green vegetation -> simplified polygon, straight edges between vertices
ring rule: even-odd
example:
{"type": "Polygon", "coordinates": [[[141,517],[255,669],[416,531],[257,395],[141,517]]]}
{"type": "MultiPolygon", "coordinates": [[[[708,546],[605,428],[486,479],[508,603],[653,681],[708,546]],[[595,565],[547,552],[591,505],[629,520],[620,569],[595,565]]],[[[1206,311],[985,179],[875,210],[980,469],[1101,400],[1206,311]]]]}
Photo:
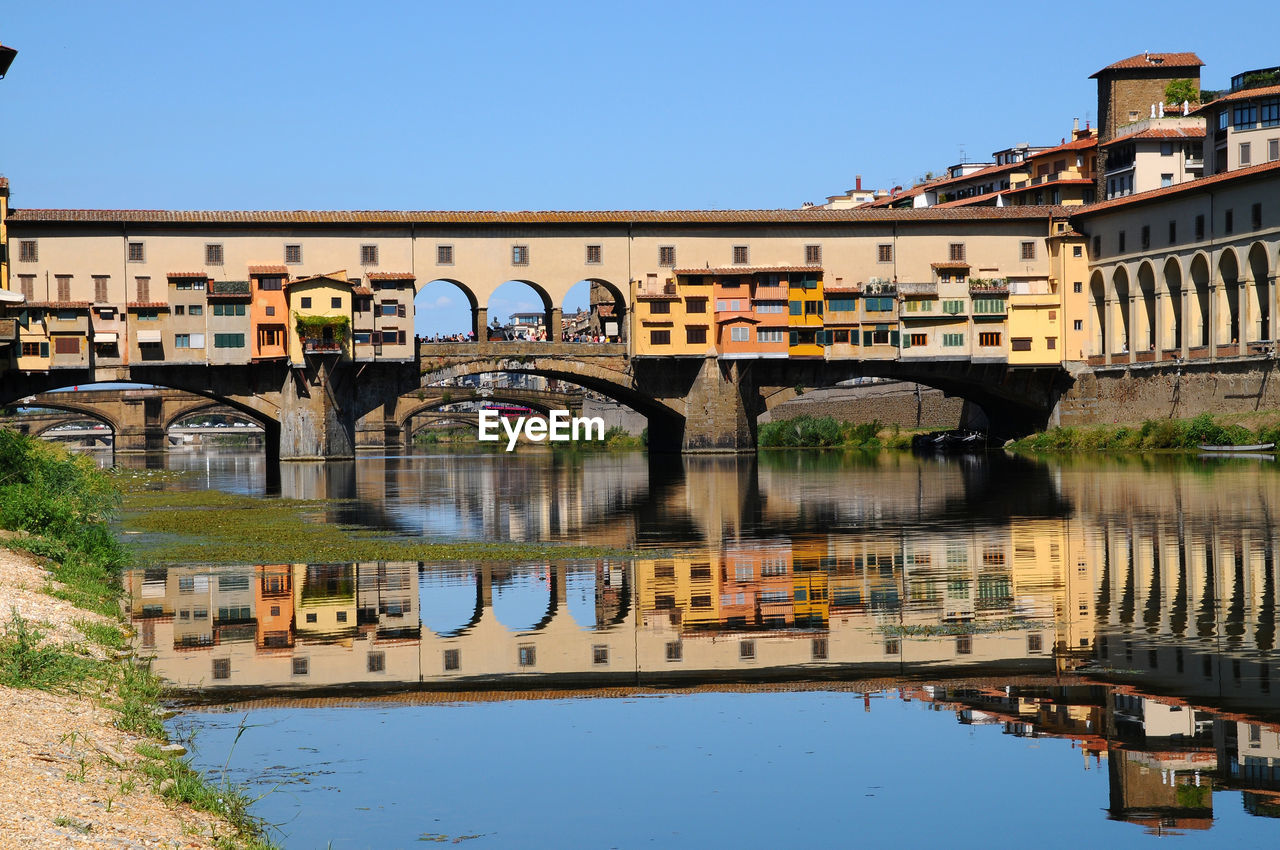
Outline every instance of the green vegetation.
{"type": "Polygon", "coordinates": [[[1165,104],[1180,104],[1186,101],[1193,104],[1199,102],[1200,94],[1196,82],[1190,79],[1175,79],[1170,81],[1166,87],[1164,99],[1165,104]]]}
{"type": "Polygon", "coordinates": [[[1222,424],[1208,413],[1189,420],[1147,420],[1139,426],[1106,426],[1052,429],[1014,442],[1011,449],[1042,452],[1194,450],[1200,445],[1244,445],[1280,442],[1280,423],[1260,424],[1256,431],[1239,424],[1222,424]]]}
{"type": "Polygon", "coordinates": [[[258,563],[348,562],[378,560],[434,561],[457,559],[492,561],[520,561],[544,558],[591,558],[625,554],[605,547],[545,545],[520,543],[451,543],[404,536],[326,521],[326,513],[342,503],[261,498],[214,491],[161,492],[146,490],[126,493],[122,519],[125,531],[145,533],[131,536],[130,544],[140,558],[150,562],[177,563],[258,563]]]}
{"type": "MultiPolygon", "coordinates": [[[[109,531],[107,521],[120,501],[116,484],[87,458],[69,455],[60,447],[0,428],[0,527],[15,533],[4,538],[4,545],[28,551],[42,559],[54,580],[64,585],[53,594],[118,622],[121,571],[128,565],[128,556],[109,531]]],[[[14,610],[0,637],[0,685],[72,693],[95,698],[117,713],[116,723],[121,729],[162,742],[166,739],[158,714],[163,685],[147,666],[139,666],[121,653],[100,661],[87,645],[58,645],[14,610]]],[[[265,848],[262,822],[248,813],[249,800],[236,788],[212,785],[185,762],[164,758],[163,779],[147,766],[140,769],[154,780],[154,791],[221,816],[232,832],[216,839],[221,847],[265,848]]],[[[77,625],[90,643],[119,651],[126,643],[121,626],[81,620],[77,625]]],[[[85,763],[78,776],[83,780],[85,763]]]]}
{"type": "Polygon", "coordinates": [[[345,344],[350,335],[350,320],[344,316],[304,316],[294,313],[294,317],[299,336],[308,341],[319,341],[323,339],[326,328],[331,330],[333,342],[340,344],[345,344]]]}
{"type": "Polygon", "coordinates": [[[1272,71],[1262,71],[1246,74],[1243,81],[1242,88],[1248,89],[1280,85],[1280,72],[1272,71]]]}
{"type": "Polygon", "coordinates": [[[647,430],[640,436],[629,435],[622,427],[614,426],[605,431],[601,440],[588,440],[582,439],[561,443],[550,443],[550,447],[558,451],[626,451],[643,449],[646,444],[647,430]]]}
{"type": "Polygon", "coordinates": [[[45,640],[45,635],[23,618],[14,610],[0,637],[0,686],[15,688],[29,688],[59,692],[75,691],[80,684],[89,681],[99,674],[99,663],[87,655],[73,652],[45,640]]]}
{"type": "Polygon", "coordinates": [[[828,416],[816,417],[806,415],[799,417],[767,423],[760,426],[758,433],[758,442],[761,448],[840,448],[851,449],[874,448],[891,448],[904,449],[910,447],[910,433],[905,432],[896,425],[887,428],[878,420],[862,423],[845,423],[828,416]]]}

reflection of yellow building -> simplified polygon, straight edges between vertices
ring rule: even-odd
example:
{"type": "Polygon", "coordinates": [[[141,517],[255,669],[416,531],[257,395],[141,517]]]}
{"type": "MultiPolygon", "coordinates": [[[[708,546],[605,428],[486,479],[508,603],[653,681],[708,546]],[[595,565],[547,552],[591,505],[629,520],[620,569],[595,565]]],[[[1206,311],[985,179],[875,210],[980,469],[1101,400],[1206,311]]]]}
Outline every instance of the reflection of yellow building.
{"type": "Polygon", "coordinates": [[[298,639],[312,641],[349,641],[357,632],[355,570],[352,564],[326,564],[318,565],[294,564],[293,571],[295,626],[298,639]]]}
{"type": "Polygon", "coordinates": [[[636,559],[635,564],[641,609],[647,618],[653,614],[668,614],[687,627],[694,628],[718,623],[721,617],[719,588],[721,575],[721,560],[714,552],[700,552],[692,555],[683,554],[661,559],[636,559]]]}

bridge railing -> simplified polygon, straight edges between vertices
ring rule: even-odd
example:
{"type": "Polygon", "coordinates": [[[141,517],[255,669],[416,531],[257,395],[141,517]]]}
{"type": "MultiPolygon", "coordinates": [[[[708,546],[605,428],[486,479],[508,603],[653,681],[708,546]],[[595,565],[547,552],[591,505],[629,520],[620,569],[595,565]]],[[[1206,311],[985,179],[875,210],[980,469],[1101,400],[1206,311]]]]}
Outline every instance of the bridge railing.
{"type": "Polygon", "coordinates": [[[595,357],[622,357],[627,355],[627,345],[623,343],[566,343],[514,341],[434,342],[422,342],[418,344],[419,355],[425,361],[433,358],[462,356],[479,357],[559,357],[572,358],[595,357]]]}

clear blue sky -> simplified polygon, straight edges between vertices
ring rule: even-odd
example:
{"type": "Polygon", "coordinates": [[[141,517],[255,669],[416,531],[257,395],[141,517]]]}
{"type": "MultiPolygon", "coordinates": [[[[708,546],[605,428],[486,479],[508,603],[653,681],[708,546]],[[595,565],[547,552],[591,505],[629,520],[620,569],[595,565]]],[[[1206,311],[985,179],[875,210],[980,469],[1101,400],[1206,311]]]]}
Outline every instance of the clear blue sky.
{"type": "Polygon", "coordinates": [[[1224,86],[1236,70],[1280,63],[1273,4],[1235,2],[1226,16],[1194,2],[1066,4],[1042,18],[1037,6],[825,2],[469,3],[71,2],[8,3],[0,23],[0,41],[21,51],[0,91],[6,131],[0,137],[0,171],[11,179],[14,206],[218,209],[593,209],[794,207],[850,188],[859,173],[869,186],[890,187],[967,158],[978,162],[1012,143],[1052,144],[1096,111],[1096,85],[1087,76],[1112,61],[1143,51],[1192,50],[1202,56],[1206,87],[1224,86]]]}

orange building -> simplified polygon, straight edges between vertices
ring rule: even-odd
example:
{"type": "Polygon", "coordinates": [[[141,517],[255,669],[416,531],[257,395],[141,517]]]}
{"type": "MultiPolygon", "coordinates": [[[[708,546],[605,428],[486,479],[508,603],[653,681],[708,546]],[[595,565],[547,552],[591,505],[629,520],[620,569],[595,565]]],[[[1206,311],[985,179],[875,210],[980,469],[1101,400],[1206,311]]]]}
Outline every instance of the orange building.
{"type": "Polygon", "coordinates": [[[293,622],[294,614],[292,576],[292,565],[264,565],[259,568],[255,602],[257,617],[257,646],[259,650],[288,649],[294,646],[293,622]]]}
{"type": "Polygon", "coordinates": [[[252,359],[265,359],[284,358],[288,355],[287,343],[288,307],[283,286],[288,277],[288,270],[284,265],[273,266],[250,266],[251,290],[250,312],[251,318],[252,359]]]}

